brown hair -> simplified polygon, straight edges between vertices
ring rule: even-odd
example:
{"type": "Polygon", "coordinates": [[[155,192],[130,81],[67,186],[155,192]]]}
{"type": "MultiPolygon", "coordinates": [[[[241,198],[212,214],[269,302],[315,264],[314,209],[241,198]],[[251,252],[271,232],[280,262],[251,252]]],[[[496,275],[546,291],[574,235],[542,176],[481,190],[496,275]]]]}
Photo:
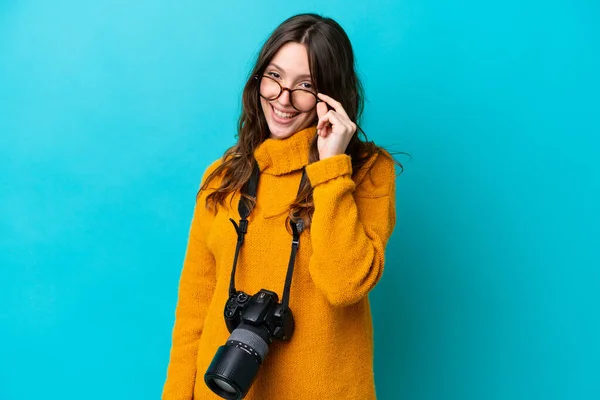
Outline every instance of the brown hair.
{"type": "MultiPolygon", "coordinates": [[[[355,70],[354,56],[350,40],[340,25],[332,19],[313,14],[299,14],[286,20],[274,30],[263,46],[243,90],[241,113],[238,124],[238,142],[223,154],[222,162],[206,179],[200,190],[205,190],[215,176],[222,176],[221,185],[207,196],[206,207],[211,209],[213,205],[223,206],[228,195],[244,187],[251,175],[254,164],[254,150],[270,135],[268,126],[260,105],[259,90],[259,80],[254,76],[261,76],[272,59],[282,46],[290,42],[300,43],[306,46],[313,85],[319,92],[324,93],[337,100],[342,104],[350,119],[358,125],[363,109],[363,88],[355,70]],[[330,68],[334,64],[338,68],[330,68]]],[[[353,171],[358,171],[367,160],[377,152],[391,157],[388,153],[369,140],[359,126],[346,149],[346,154],[351,155],[353,171]],[[358,137],[360,131],[365,137],[365,142],[358,137]]],[[[311,183],[306,180],[302,184],[297,197],[291,206],[289,217],[293,220],[302,218],[308,227],[314,208],[311,183]]],[[[319,158],[316,137],[310,146],[309,163],[316,162],[319,158]]],[[[249,207],[253,207],[254,199],[246,198],[249,207]]]]}

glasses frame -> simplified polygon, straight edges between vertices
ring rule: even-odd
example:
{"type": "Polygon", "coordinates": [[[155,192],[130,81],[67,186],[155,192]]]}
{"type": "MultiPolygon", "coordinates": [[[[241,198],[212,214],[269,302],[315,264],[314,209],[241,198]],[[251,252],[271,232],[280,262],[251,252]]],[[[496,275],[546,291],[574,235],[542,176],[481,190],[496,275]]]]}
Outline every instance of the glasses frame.
{"type": "Polygon", "coordinates": [[[295,110],[301,113],[311,112],[321,100],[317,96],[317,94],[311,91],[304,89],[292,89],[282,86],[277,80],[267,75],[258,76],[260,75],[255,75],[254,79],[258,80],[259,88],[259,96],[264,99],[268,101],[273,101],[278,99],[282,95],[284,91],[288,91],[291,105],[295,110]],[[314,106],[310,108],[310,109],[306,111],[302,111],[297,108],[296,107],[293,102],[293,92],[297,92],[295,91],[300,91],[308,93],[314,96],[316,101],[314,106]],[[280,88],[279,94],[273,98],[270,99],[264,96],[260,92],[260,87],[262,78],[266,78],[271,80],[277,84],[280,88]]]}

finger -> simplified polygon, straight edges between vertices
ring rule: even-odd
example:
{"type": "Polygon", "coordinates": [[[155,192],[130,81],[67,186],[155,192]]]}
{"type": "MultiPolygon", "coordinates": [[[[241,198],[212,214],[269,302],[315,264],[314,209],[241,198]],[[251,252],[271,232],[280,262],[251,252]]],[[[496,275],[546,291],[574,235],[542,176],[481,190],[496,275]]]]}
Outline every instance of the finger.
{"type": "Polygon", "coordinates": [[[318,131],[319,130],[321,130],[326,127],[330,124],[329,118],[330,116],[329,112],[319,118],[317,126],[318,131]]]}
{"type": "Polygon", "coordinates": [[[332,119],[333,113],[336,111],[330,110],[327,113],[321,117],[318,122],[317,129],[321,129],[326,128],[332,126],[334,121],[332,119]]]}
{"type": "Polygon", "coordinates": [[[325,127],[329,124],[333,127],[334,126],[346,126],[346,125],[343,118],[339,116],[339,115],[336,111],[330,110],[321,118],[319,120],[317,127],[317,129],[321,129],[325,127]]]}
{"type": "Polygon", "coordinates": [[[319,118],[323,117],[328,111],[327,104],[324,102],[319,102],[316,107],[317,109],[317,114],[319,118]]]}
{"type": "Polygon", "coordinates": [[[326,95],[322,93],[318,93],[317,96],[328,104],[337,112],[346,117],[348,117],[347,113],[346,112],[341,103],[326,95]]]}
{"type": "Polygon", "coordinates": [[[329,134],[329,130],[325,129],[319,129],[318,131],[317,129],[317,134],[322,138],[326,138],[329,134]]]}

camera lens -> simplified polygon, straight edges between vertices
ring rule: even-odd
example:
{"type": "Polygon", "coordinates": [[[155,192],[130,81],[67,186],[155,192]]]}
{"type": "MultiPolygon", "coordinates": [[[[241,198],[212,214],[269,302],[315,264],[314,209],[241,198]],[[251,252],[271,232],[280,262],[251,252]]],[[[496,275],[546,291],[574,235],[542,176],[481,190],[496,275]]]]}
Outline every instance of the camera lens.
{"type": "Polygon", "coordinates": [[[226,382],[219,379],[214,379],[214,383],[221,389],[228,393],[236,394],[237,392],[237,390],[226,382]]]}
{"type": "Polygon", "coordinates": [[[225,399],[232,400],[242,399],[248,392],[257,375],[259,368],[268,352],[270,340],[270,333],[263,327],[241,323],[231,334],[225,345],[220,346],[204,376],[206,385],[216,394],[225,399]]]}

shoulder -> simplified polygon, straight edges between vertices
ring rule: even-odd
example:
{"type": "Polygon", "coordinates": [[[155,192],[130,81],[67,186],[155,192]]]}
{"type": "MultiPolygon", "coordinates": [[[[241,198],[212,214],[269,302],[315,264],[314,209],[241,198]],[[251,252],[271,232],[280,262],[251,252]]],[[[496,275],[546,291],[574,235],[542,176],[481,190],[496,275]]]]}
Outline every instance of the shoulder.
{"type": "Polygon", "coordinates": [[[223,161],[222,159],[217,159],[210,164],[205,168],[198,191],[196,197],[196,202],[199,204],[206,204],[206,209],[210,209],[209,203],[207,201],[208,196],[212,193],[219,188],[221,181],[221,175],[217,169],[222,165],[223,161]]]}
{"type": "Polygon", "coordinates": [[[202,184],[205,184],[204,183],[208,177],[216,171],[218,167],[222,165],[223,161],[222,158],[218,158],[220,159],[215,160],[208,165],[204,171],[202,179],[202,184]]]}
{"type": "Polygon", "coordinates": [[[204,171],[201,181],[200,187],[203,187],[210,178],[210,186],[211,188],[219,186],[220,176],[222,174],[215,175],[218,169],[223,163],[223,158],[218,158],[220,159],[215,160],[208,165],[204,171]]]}
{"type": "Polygon", "coordinates": [[[356,185],[356,195],[366,197],[377,197],[389,195],[395,190],[396,169],[395,168],[396,163],[390,153],[383,149],[381,149],[374,154],[362,165],[360,169],[353,174],[353,179],[356,185]]]}

